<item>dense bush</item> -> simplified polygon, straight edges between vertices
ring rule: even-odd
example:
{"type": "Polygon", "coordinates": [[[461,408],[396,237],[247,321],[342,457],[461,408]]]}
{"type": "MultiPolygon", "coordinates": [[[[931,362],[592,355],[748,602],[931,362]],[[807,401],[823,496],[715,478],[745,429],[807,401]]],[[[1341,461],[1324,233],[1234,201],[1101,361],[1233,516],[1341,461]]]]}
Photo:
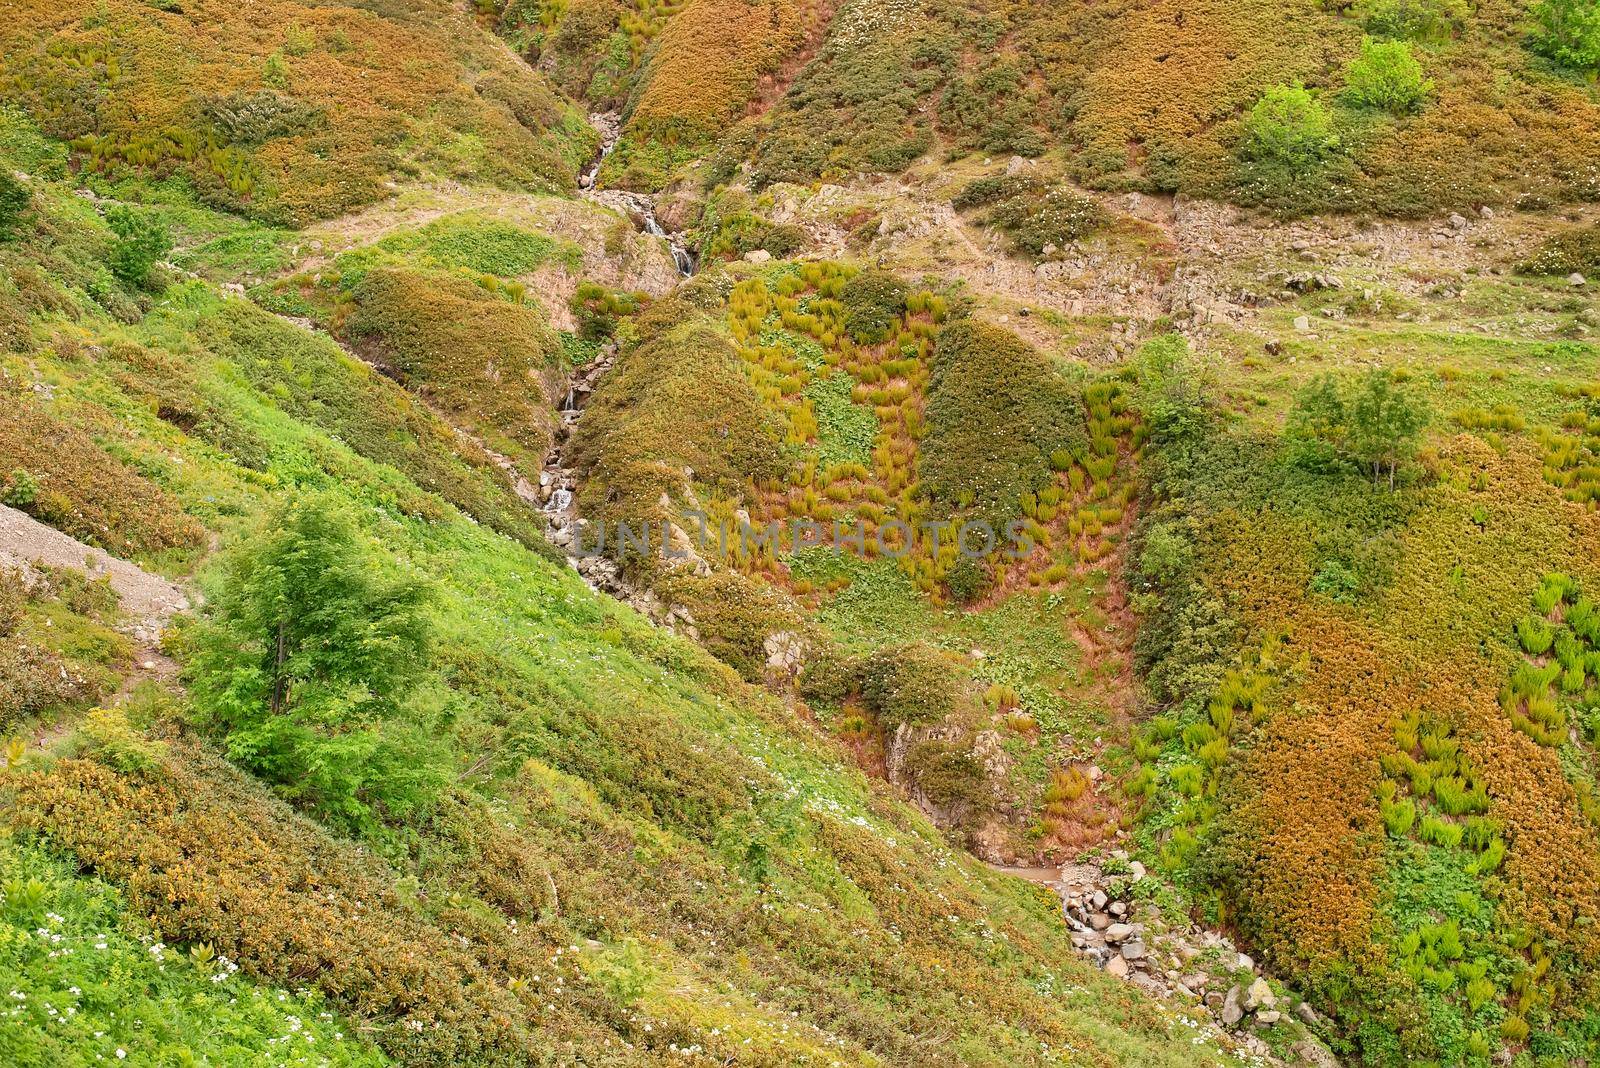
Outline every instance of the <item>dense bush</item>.
{"type": "Polygon", "coordinates": [[[913,789],[930,805],[956,826],[966,826],[980,819],[993,806],[994,792],[982,762],[975,756],[969,744],[939,740],[925,740],[912,746],[906,754],[905,771],[913,789]]]}
{"type": "Polygon", "coordinates": [[[257,535],[232,549],[195,641],[192,672],[197,720],[220,736],[230,757],[330,820],[351,826],[369,825],[379,814],[404,817],[427,805],[444,780],[440,757],[427,731],[423,701],[415,691],[425,666],[429,641],[424,586],[380,563],[376,550],[356,532],[353,517],[331,498],[307,495],[284,506],[257,535]]]}
{"type": "Polygon", "coordinates": [[[1002,229],[1010,236],[1015,249],[1036,256],[1059,249],[1104,227],[1109,221],[1109,215],[1097,203],[1065,186],[1030,176],[990,176],[970,182],[951,202],[958,211],[979,207],[992,207],[984,221],[1002,229]]]}
{"type": "Polygon", "coordinates": [[[1241,153],[1246,159],[1297,174],[1315,170],[1337,147],[1340,141],[1334,132],[1331,113],[1315,94],[1299,85],[1278,85],[1268,89],[1251,108],[1246,118],[1241,153]]]}
{"type": "Polygon", "coordinates": [[[856,341],[864,345],[876,345],[886,340],[896,321],[905,311],[908,289],[896,276],[886,272],[868,270],[859,273],[845,283],[840,299],[845,308],[845,327],[856,341]]]}
{"type": "Polygon", "coordinates": [[[238,1068],[260,1064],[264,1051],[276,1047],[293,1058],[286,1036],[330,1066],[377,1066],[385,1062],[360,1037],[349,1021],[334,1018],[315,994],[276,992],[238,976],[239,964],[204,944],[175,948],[150,937],[139,918],[129,915],[123,894],[104,882],[82,876],[35,843],[9,838],[0,848],[0,970],[6,972],[12,1011],[0,1040],[0,1057],[13,1064],[199,1063],[238,1068]]]}
{"type": "Polygon", "coordinates": [[[1429,41],[1447,38],[1466,24],[1469,13],[1465,0],[1368,0],[1356,8],[1366,31],[1374,36],[1404,40],[1429,41]]]}
{"type": "Polygon", "coordinates": [[[93,5],[58,6],[25,0],[0,31],[0,50],[7,56],[12,98],[53,136],[71,142],[82,169],[118,176],[130,173],[182,174],[208,202],[274,222],[297,224],[345,211],[388,195],[387,181],[422,170],[450,178],[545,190],[571,187],[578,162],[589,155],[595,136],[546,81],[462,15],[389,4],[370,8],[273,0],[252,12],[220,6],[209,18],[212,33],[195,35],[189,19],[140,0],[109,0],[102,18],[93,5]]]}
{"type": "Polygon", "coordinates": [[[1545,239],[1517,269],[1525,273],[1553,275],[1575,273],[1600,273],[1600,223],[1573,228],[1545,239]]]}
{"type": "Polygon", "coordinates": [[[579,499],[585,516],[606,521],[611,535],[605,551],[618,552],[617,524],[626,521],[635,532],[652,522],[659,542],[660,522],[667,517],[660,499],[681,499],[692,475],[694,482],[732,495],[742,492],[750,479],[773,476],[781,467],[777,430],[725,337],[678,300],[657,303],[638,320],[641,338],[623,351],[595,393],[569,445],[568,458],[587,478],[579,499]]]}
{"type": "Polygon", "coordinates": [[[0,172],[0,243],[8,240],[15,235],[19,227],[23,214],[31,203],[31,195],[27,187],[9,173],[0,172]]]}
{"type": "Polygon", "coordinates": [[[1018,512],[1023,494],[1037,490],[1051,477],[1051,455],[1059,450],[1085,449],[1087,445],[1077,393],[1062,379],[1049,361],[1005,329],[965,320],[944,328],[934,350],[926,407],[927,432],[922,442],[920,474],[928,497],[939,515],[967,512],[992,524],[998,534],[1018,512]]]}
{"type": "Polygon", "coordinates": [[[1563,65],[1581,71],[1600,71],[1600,5],[1591,0],[1538,0],[1532,10],[1536,26],[1533,39],[1536,50],[1563,65]]]}
{"type": "Polygon", "coordinates": [[[1355,104],[1400,115],[1409,114],[1420,110],[1434,89],[1433,82],[1425,77],[1422,68],[1406,42],[1397,40],[1379,41],[1368,38],[1363,41],[1360,54],[1348,64],[1345,72],[1346,94],[1355,104]]]}
{"type": "Polygon", "coordinates": [[[171,235],[160,219],[151,213],[138,211],[121,205],[117,205],[107,210],[105,218],[114,235],[107,257],[108,266],[116,277],[130,286],[143,287],[149,285],[152,268],[170,252],[173,244],[171,235]]]}
{"type": "Polygon", "coordinates": [[[700,642],[710,653],[737,670],[747,680],[758,682],[765,677],[767,666],[766,640],[779,633],[802,634],[809,628],[796,608],[768,585],[734,572],[720,572],[705,576],[680,571],[660,579],[652,589],[668,604],[683,606],[691,613],[700,642]]]}
{"type": "Polygon", "coordinates": [[[21,573],[0,568],[0,733],[8,731],[26,717],[59,706],[95,697],[95,687],[79,672],[70,668],[60,656],[20,632],[26,604],[37,592],[31,592],[21,573]]]}
{"type": "Polygon", "coordinates": [[[962,699],[962,676],[948,655],[929,645],[917,642],[875,650],[861,660],[858,672],[863,699],[889,731],[901,725],[919,726],[942,722],[960,707],[962,699]]]}
{"type": "Polygon", "coordinates": [[[396,266],[368,270],[353,289],[355,309],[343,325],[346,333],[384,370],[490,444],[532,468],[542,459],[551,439],[553,402],[546,382],[559,357],[560,344],[543,311],[536,306],[503,298],[458,275],[417,272],[396,266]]]}
{"type": "MultiPolygon", "coordinates": [[[[29,500],[18,503],[33,516],[76,538],[98,545],[117,555],[157,554],[167,550],[195,550],[205,541],[202,525],[186,515],[171,494],[97,442],[91,434],[53,412],[31,392],[0,377],[0,472],[24,471],[33,485],[29,500]]],[[[83,417],[94,422],[97,414],[90,410],[83,417]]]]}

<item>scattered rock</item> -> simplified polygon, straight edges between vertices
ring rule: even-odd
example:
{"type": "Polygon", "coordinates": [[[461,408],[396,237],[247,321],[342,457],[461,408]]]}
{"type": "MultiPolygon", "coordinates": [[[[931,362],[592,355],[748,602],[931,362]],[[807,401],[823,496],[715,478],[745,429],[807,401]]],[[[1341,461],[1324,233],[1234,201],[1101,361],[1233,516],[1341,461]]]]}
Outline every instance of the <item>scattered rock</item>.
{"type": "Polygon", "coordinates": [[[1295,318],[1293,322],[1293,326],[1296,332],[1304,333],[1310,331],[1311,327],[1311,321],[1308,315],[1300,315],[1295,318]]]}
{"type": "Polygon", "coordinates": [[[1468,220],[1456,213],[1452,213],[1447,220],[1452,229],[1459,231],[1465,229],[1468,224],[1468,220]]]}
{"type": "Polygon", "coordinates": [[[1242,1019],[1245,1013],[1239,1001],[1240,989],[1236,984],[1228,990],[1220,1011],[1220,1018],[1225,1026],[1234,1028],[1242,1019]]]}
{"type": "Polygon", "coordinates": [[[1585,276],[1575,271],[1566,278],[1569,286],[1576,288],[1585,286],[1587,282],[1585,276]]]}
{"type": "Polygon", "coordinates": [[[1133,937],[1136,929],[1131,925],[1126,923],[1112,923],[1105,930],[1105,936],[1107,941],[1114,944],[1121,943],[1133,937]]]}
{"type": "Polygon", "coordinates": [[[1272,1009],[1276,1004],[1276,997],[1267,981],[1262,978],[1257,978],[1250,986],[1244,995],[1243,1004],[1246,1011],[1255,1012],[1264,1009],[1272,1009]]]}
{"type": "Polygon", "coordinates": [[[1281,1018],[1281,1014],[1274,1010],[1268,1010],[1256,1014],[1256,1021],[1258,1025],[1265,1026],[1272,1026],[1278,1023],[1281,1018]]]}
{"type": "Polygon", "coordinates": [[[1107,962],[1105,968],[1107,973],[1120,978],[1126,978],[1131,970],[1129,964],[1121,955],[1114,955],[1107,962]]]}
{"type": "Polygon", "coordinates": [[[746,253],[744,259],[748,262],[756,264],[760,264],[770,262],[772,258],[771,253],[764,249],[757,249],[746,253]]]}
{"type": "Polygon", "coordinates": [[[1308,1026],[1315,1025],[1321,1022],[1320,1014],[1307,1002],[1301,1002],[1295,1006],[1294,1013],[1308,1026]]]}
{"type": "Polygon", "coordinates": [[[1147,873],[1145,866],[1140,862],[1135,860],[1130,862],[1131,880],[1136,883],[1140,881],[1146,877],[1147,873]]]}
{"type": "Polygon", "coordinates": [[[1302,1062],[1315,1068],[1339,1068],[1339,1062],[1328,1049],[1314,1039],[1308,1038],[1292,1046],[1292,1051],[1302,1062]]]}
{"type": "Polygon", "coordinates": [[[1247,954],[1239,953],[1237,959],[1237,968],[1253,972],[1255,969],[1255,963],[1252,958],[1247,954]]]}
{"type": "Polygon", "coordinates": [[[1147,956],[1147,951],[1143,942],[1136,939],[1124,943],[1120,948],[1121,956],[1129,961],[1141,960],[1147,956]]]}

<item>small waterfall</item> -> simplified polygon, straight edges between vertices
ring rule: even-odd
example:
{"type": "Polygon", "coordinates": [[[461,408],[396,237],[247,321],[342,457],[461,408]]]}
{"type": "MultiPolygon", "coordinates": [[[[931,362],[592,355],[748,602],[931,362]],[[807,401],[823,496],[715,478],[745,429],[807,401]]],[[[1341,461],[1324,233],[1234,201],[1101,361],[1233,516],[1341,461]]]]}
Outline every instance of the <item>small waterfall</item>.
{"type": "Polygon", "coordinates": [[[695,256],[678,236],[665,230],[656,217],[654,198],[649,195],[619,190],[607,190],[602,193],[595,188],[601,168],[614,149],[620,136],[620,120],[613,112],[602,115],[591,115],[591,123],[602,136],[600,149],[596,157],[580,175],[579,186],[588,196],[612,207],[624,206],[639,217],[641,229],[649,235],[666,241],[678,273],[685,278],[694,275],[697,265],[695,256]]]}

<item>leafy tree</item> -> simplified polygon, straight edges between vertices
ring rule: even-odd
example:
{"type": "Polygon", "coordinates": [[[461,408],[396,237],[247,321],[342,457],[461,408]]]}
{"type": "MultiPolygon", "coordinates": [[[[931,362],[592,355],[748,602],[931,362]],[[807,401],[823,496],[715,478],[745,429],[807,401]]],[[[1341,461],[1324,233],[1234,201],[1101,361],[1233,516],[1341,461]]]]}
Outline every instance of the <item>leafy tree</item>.
{"type": "Polygon", "coordinates": [[[231,553],[196,639],[192,668],[198,718],[219,733],[231,758],[324,814],[356,827],[370,823],[377,808],[400,816],[424,803],[443,773],[418,719],[425,699],[418,690],[429,647],[426,588],[413,578],[396,572],[357,531],[349,514],[331,497],[307,496],[291,502],[262,530],[231,553]]]}
{"type": "Polygon", "coordinates": [[[1295,459],[1305,466],[1324,468],[1347,464],[1371,473],[1376,488],[1386,474],[1390,490],[1394,488],[1398,467],[1414,454],[1428,417],[1424,408],[1400,387],[1389,370],[1375,370],[1367,374],[1356,387],[1348,388],[1332,374],[1316,379],[1301,392],[1290,415],[1288,431],[1295,459]]]}
{"type": "Polygon", "coordinates": [[[8,240],[14,235],[21,216],[30,204],[31,196],[26,186],[4,170],[0,170],[0,241],[8,240]]]}
{"type": "Polygon", "coordinates": [[[1366,375],[1351,404],[1351,444],[1354,455],[1360,464],[1371,471],[1375,487],[1386,470],[1390,490],[1394,490],[1397,466],[1415,454],[1416,447],[1428,419],[1424,407],[1402,389],[1391,373],[1385,370],[1374,370],[1366,375]]]}
{"type": "Polygon", "coordinates": [[[1214,425],[1218,411],[1209,391],[1210,384],[1195,365],[1186,340],[1179,334],[1166,334],[1151,340],[1141,348],[1135,359],[1140,405],[1150,426],[1153,439],[1164,444],[1177,444],[1195,441],[1214,425]]]}
{"type": "Polygon", "coordinates": [[[1271,86],[1250,110],[1245,122],[1245,137],[1242,150],[1244,158],[1298,172],[1313,170],[1338,147],[1339,139],[1334,132],[1331,114],[1315,95],[1299,84],[1271,86]]]}
{"type": "Polygon", "coordinates": [[[148,284],[152,267],[172,250],[173,243],[170,233],[160,220],[148,213],[138,212],[123,205],[115,205],[106,212],[106,221],[115,235],[107,257],[107,262],[113,274],[125,284],[142,287],[148,284]]]}
{"type": "Polygon", "coordinates": [[[1540,0],[1531,10],[1536,23],[1532,42],[1535,50],[1565,66],[1594,75],[1600,68],[1600,0],[1540,0]]]}
{"type": "Polygon", "coordinates": [[[1355,103],[1365,107],[1384,110],[1396,115],[1419,112],[1434,88],[1433,82],[1425,77],[1421,66],[1406,42],[1398,40],[1378,41],[1368,38],[1363,40],[1360,53],[1346,68],[1346,95],[1355,103]]]}

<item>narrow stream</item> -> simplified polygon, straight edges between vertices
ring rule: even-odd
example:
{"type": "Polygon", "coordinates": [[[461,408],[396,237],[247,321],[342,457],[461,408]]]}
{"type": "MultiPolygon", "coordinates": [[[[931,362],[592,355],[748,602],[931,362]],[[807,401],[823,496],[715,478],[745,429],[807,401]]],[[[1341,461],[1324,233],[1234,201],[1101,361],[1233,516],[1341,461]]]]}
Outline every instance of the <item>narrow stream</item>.
{"type": "Polygon", "coordinates": [[[622,190],[600,190],[596,188],[599,172],[620,138],[620,119],[614,112],[590,115],[590,123],[602,137],[599,153],[579,177],[579,187],[583,196],[596,202],[639,218],[642,231],[667,243],[679,274],[687,279],[696,271],[696,257],[684,242],[681,235],[668,232],[660,223],[656,215],[653,195],[622,190]]]}

